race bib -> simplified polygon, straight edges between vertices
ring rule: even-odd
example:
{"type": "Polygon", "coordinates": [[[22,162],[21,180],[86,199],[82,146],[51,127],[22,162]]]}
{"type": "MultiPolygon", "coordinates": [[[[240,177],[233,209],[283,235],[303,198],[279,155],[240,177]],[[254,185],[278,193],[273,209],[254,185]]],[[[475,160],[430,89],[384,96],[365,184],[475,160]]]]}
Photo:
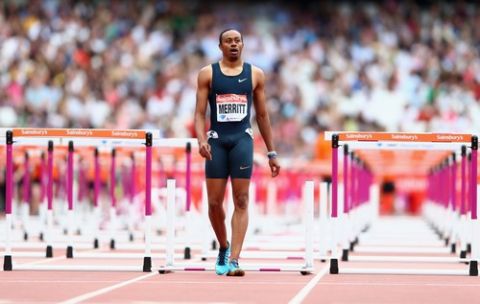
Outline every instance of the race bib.
{"type": "Polygon", "coordinates": [[[229,94],[216,94],[217,119],[218,122],[237,122],[243,120],[247,115],[247,95],[229,94]]]}

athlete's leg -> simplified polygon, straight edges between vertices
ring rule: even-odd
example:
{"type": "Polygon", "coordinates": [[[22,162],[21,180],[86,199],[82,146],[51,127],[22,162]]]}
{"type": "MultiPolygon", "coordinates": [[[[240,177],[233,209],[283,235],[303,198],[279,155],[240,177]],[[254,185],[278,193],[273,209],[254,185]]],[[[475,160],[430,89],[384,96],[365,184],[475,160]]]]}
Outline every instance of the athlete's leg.
{"type": "Polygon", "coordinates": [[[238,259],[241,251],[248,226],[248,209],[249,191],[250,179],[242,178],[232,178],[233,199],[234,203],[234,210],[231,223],[232,227],[231,259],[238,259]]]}
{"type": "Polygon", "coordinates": [[[252,174],[253,160],[253,139],[249,134],[245,133],[240,135],[235,145],[229,153],[229,160],[233,194],[234,208],[232,219],[232,240],[231,247],[232,251],[231,255],[231,259],[238,259],[241,251],[248,226],[248,210],[249,192],[250,178],[252,174]]]}
{"type": "Polygon", "coordinates": [[[227,179],[215,178],[207,178],[206,182],[207,186],[209,212],[208,212],[210,221],[218,241],[221,248],[225,248],[228,246],[227,241],[227,235],[225,221],[226,215],[223,207],[223,203],[226,189],[227,179]]]}
{"type": "Polygon", "coordinates": [[[228,152],[222,143],[219,138],[210,138],[209,143],[211,146],[212,159],[206,161],[205,169],[208,199],[209,212],[209,216],[211,224],[221,248],[227,248],[227,237],[225,221],[226,216],[223,206],[224,197],[229,173],[228,152]]]}

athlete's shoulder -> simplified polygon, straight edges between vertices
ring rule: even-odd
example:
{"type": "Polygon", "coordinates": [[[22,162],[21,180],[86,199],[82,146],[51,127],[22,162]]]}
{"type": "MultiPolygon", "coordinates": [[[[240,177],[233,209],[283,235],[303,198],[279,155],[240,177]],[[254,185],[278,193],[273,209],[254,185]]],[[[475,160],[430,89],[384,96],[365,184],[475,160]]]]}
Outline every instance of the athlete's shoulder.
{"type": "Polygon", "coordinates": [[[262,69],[252,64],[250,64],[251,68],[253,73],[258,73],[262,74],[264,73],[262,69]]]}
{"type": "Polygon", "coordinates": [[[252,75],[256,78],[258,78],[263,79],[264,77],[264,71],[260,68],[252,64],[249,65],[251,65],[252,75]]]}
{"type": "Polygon", "coordinates": [[[211,82],[212,76],[212,65],[207,65],[200,69],[199,73],[198,74],[198,83],[203,85],[207,85],[211,82]]]}
{"type": "Polygon", "coordinates": [[[252,77],[252,81],[255,89],[258,85],[263,85],[263,84],[265,81],[265,75],[262,69],[252,64],[251,65],[252,77]]]}
{"type": "Polygon", "coordinates": [[[212,64],[208,64],[210,65],[205,66],[200,69],[199,74],[198,72],[199,77],[201,76],[205,76],[213,74],[212,73],[212,64]]]}

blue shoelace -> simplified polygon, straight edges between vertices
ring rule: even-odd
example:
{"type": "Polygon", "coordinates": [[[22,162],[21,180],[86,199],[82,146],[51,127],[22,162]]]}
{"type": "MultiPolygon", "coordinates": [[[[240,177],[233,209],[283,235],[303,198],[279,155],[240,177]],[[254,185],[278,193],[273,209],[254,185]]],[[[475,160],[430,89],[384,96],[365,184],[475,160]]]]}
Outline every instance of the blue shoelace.
{"type": "Polygon", "coordinates": [[[227,249],[223,250],[219,250],[219,254],[217,258],[217,262],[218,264],[223,266],[227,264],[225,262],[226,258],[227,249]]]}
{"type": "Polygon", "coordinates": [[[239,265],[237,260],[231,260],[230,262],[235,268],[239,268],[239,265]]]}

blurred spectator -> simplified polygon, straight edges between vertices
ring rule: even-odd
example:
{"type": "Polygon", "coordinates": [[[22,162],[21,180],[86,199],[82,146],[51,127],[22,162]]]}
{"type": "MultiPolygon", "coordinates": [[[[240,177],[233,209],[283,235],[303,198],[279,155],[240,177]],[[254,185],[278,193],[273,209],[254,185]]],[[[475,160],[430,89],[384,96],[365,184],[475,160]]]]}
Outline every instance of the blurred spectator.
{"type": "Polygon", "coordinates": [[[225,28],[234,27],[243,32],[246,46],[244,58],[265,70],[267,77],[267,97],[278,148],[282,154],[293,154],[307,158],[323,153],[315,150],[316,136],[326,130],[359,130],[433,132],[480,132],[480,65],[479,46],[480,9],[472,2],[443,2],[387,1],[382,4],[355,2],[277,2],[226,4],[216,1],[109,1],[11,0],[0,2],[0,126],[107,128],[157,128],[165,136],[193,136],[191,126],[195,103],[196,75],[201,67],[219,59],[218,33],[225,28]]]}

